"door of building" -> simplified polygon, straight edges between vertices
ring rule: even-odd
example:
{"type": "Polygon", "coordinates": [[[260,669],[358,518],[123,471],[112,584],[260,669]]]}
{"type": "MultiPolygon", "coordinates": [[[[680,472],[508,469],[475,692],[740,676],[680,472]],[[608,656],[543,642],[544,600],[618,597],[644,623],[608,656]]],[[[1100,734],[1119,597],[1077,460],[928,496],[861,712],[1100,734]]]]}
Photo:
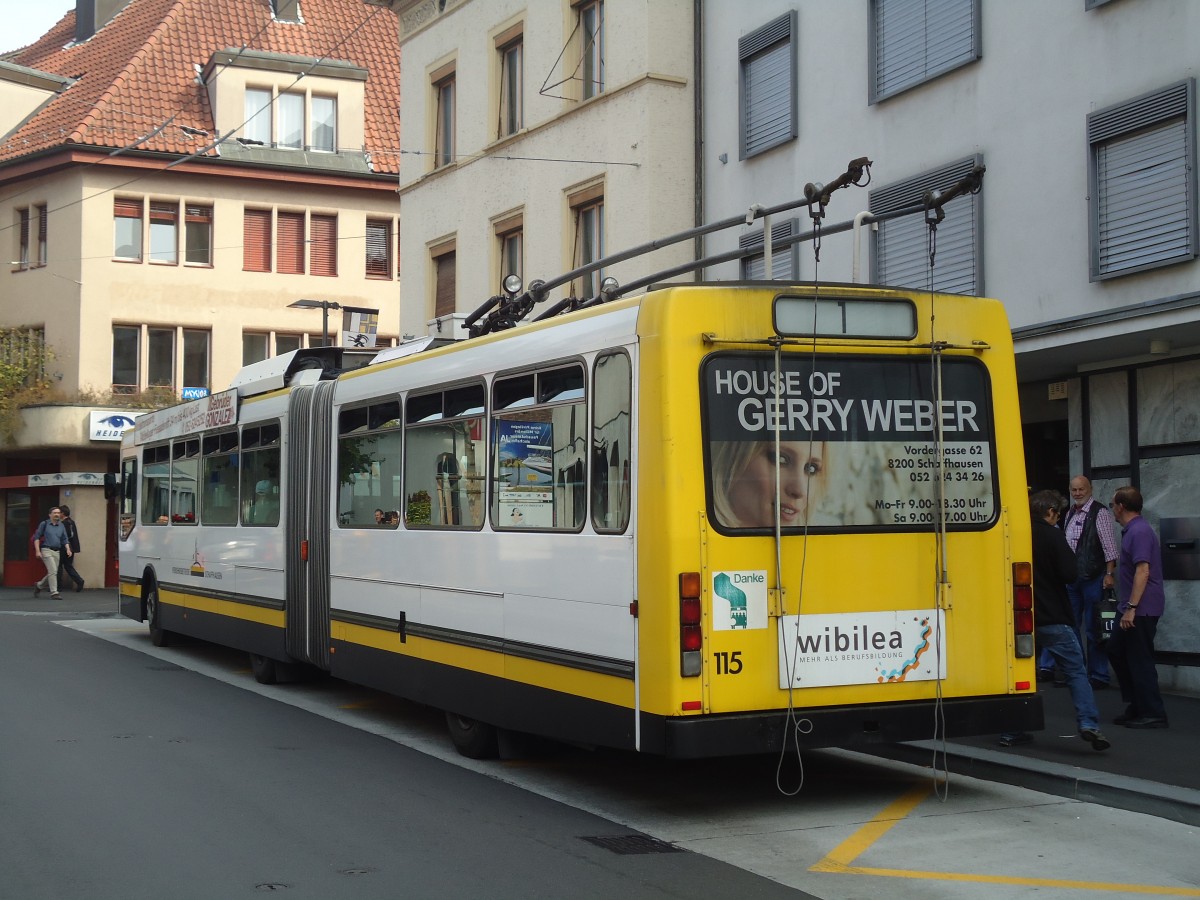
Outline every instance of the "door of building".
{"type": "Polygon", "coordinates": [[[28,489],[10,489],[6,491],[3,587],[30,587],[46,574],[44,566],[33,551],[32,537],[39,523],[48,516],[48,511],[58,503],[59,488],[32,488],[28,489]]]}

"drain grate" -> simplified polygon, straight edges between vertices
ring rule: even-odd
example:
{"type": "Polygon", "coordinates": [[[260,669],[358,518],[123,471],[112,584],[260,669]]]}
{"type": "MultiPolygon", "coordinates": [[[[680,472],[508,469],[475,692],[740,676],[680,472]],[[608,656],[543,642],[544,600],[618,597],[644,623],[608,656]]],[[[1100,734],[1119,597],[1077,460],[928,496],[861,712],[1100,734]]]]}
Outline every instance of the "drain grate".
{"type": "Polygon", "coordinates": [[[621,855],[687,852],[683,849],[667,842],[646,835],[635,834],[631,835],[601,836],[586,836],[581,839],[621,855]]]}

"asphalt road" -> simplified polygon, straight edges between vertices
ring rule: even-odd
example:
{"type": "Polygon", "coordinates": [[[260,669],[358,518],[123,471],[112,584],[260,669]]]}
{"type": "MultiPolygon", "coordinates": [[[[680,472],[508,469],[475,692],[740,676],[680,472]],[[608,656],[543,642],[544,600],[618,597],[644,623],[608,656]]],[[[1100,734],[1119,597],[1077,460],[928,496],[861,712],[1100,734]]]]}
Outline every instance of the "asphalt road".
{"type": "MultiPolygon", "coordinates": [[[[0,722],[20,724],[0,738],[0,900],[48,897],[239,897],[269,891],[292,897],[565,897],[885,897],[891,900],[1021,900],[1033,893],[1046,900],[1155,895],[1200,898],[1194,824],[1096,802],[1086,797],[930,769],[929,751],[915,764],[838,750],[805,752],[802,757],[672,761],[630,754],[552,747],[501,761],[472,761],[454,754],[439,713],[331,678],[291,685],[258,686],[244,655],[195,640],[153,648],[144,625],[110,615],[113,604],[74,594],[49,606],[30,602],[27,593],[0,590],[0,722]],[[616,855],[586,839],[610,837],[643,845],[618,849],[679,849],[687,852],[616,855]]],[[[1025,748],[1086,763],[1094,754],[1072,734],[1045,733],[1025,748]]]]}
{"type": "Polygon", "coordinates": [[[549,898],[680,897],[795,898],[809,895],[692,851],[619,853],[591,839],[617,840],[617,849],[669,849],[624,826],[437,759],[361,730],[204,676],[175,664],[52,623],[52,616],[6,613],[0,620],[0,897],[27,900],[43,898],[218,900],[272,893],[291,898],[549,898]]]}

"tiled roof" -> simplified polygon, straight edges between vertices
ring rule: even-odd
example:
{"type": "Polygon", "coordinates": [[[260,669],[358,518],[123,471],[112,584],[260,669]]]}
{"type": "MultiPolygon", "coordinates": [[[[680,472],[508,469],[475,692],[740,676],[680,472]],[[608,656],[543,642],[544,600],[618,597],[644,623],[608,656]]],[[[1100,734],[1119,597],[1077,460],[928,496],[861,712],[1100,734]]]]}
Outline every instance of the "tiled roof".
{"type": "Polygon", "coordinates": [[[185,155],[204,150],[204,155],[215,156],[215,125],[206,87],[197,80],[197,67],[203,67],[215,51],[236,48],[351,63],[370,71],[365,88],[365,142],[376,172],[395,173],[398,169],[400,87],[398,33],[395,16],[386,9],[368,6],[360,0],[301,0],[302,23],[274,21],[270,0],[133,0],[87,42],[74,44],[76,21],[72,10],[37,42],[5,58],[18,65],[77,79],[0,144],[0,165],[28,155],[70,145],[121,149],[144,139],[137,149],[185,155]],[[188,134],[176,125],[209,132],[211,137],[188,134]],[[173,117],[171,125],[145,138],[173,117]]]}

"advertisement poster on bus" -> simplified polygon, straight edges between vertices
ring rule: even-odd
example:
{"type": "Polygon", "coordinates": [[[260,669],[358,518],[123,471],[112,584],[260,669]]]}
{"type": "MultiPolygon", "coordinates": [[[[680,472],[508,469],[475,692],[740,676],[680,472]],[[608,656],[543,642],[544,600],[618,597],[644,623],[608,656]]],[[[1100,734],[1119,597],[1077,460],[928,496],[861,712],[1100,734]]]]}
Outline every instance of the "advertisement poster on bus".
{"type": "Polygon", "coordinates": [[[783,689],[857,684],[894,683],[943,679],[947,678],[944,610],[917,609],[818,615],[792,615],[781,617],[779,625],[779,685],[783,689]]]}
{"type": "Polygon", "coordinates": [[[937,365],[928,357],[862,356],[786,356],[777,373],[773,354],[728,354],[711,357],[704,370],[704,404],[712,514],[719,527],[732,530],[774,530],[777,519],[781,529],[853,527],[912,530],[932,529],[941,518],[949,528],[987,528],[997,517],[991,406],[986,369],[971,358],[947,357],[937,365]],[[776,468],[780,485],[776,502],[776,468]]]}
{"type": "Polygon", "coordinates": [[[497,464],[496,478],[501,483],[497,494],[500,507],[499,524],[510,527],[554,527],[553,466],[553,425],[549,422],[502,420],[496,422],[497,464]]]}

